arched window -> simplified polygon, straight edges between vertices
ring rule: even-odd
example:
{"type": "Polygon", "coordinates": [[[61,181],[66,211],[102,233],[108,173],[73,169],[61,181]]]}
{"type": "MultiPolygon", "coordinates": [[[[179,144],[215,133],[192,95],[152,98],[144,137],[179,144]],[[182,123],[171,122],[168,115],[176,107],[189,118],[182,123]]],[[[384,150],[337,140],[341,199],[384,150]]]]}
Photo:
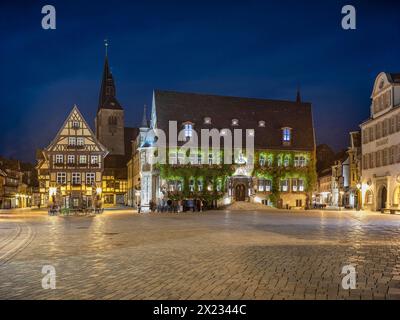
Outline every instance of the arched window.
{"type": "Polygon", "coordinates": [[[365,196],[365,204],[372,204],[373,202],[373,195],[371,191],[369,190],[367,190],[365,196]]]}
{"type": "Polygon", "coordinates": [[[111,125],[117,125],[117,117],[115,116],[110,116],[108,119],[108,124],[111,125]]]}

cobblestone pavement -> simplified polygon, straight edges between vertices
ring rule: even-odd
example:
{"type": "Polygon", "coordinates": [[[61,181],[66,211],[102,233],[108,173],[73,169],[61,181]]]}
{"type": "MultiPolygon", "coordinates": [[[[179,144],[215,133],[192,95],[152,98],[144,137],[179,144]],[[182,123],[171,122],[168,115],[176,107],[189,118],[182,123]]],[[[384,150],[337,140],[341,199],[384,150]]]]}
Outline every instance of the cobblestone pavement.
{"type": "Polygon", "coordinates": [[[217,211],[213,212],[177,214],[136,214],[131,211],[109,211],[97,217],[50,217],[43,213],[33,211],[20,213],[0,214],[0,298],[5,299],[400,299],[400,216],[351,212],[288,211],[241,212],[217,211]],[[353,264],[357,272],[357,288],[353,290],[342,290],[342,266],[353,264]],[[42,265],[53,265],[56,270],[56,290],[42,290],[42,265]]]}

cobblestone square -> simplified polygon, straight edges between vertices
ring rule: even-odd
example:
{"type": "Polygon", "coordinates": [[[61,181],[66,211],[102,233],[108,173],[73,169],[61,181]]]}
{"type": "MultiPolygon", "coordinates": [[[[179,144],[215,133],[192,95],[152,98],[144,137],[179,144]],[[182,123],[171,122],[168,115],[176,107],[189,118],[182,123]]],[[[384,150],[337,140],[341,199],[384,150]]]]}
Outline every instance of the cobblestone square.
{"type": "Polygon", "coordinates": [[[400,216],[347,211],[340,212],[306,211],[210,211],[202,213],[159,214],[137,214],[130,210],[110,211],[96,217],[51,217],[40,211],[20,211],[0,214],[0,299],[400,299],[400,216]],[[356,268],[356,290],[342,290],[342,267],[350,264],[356,268]],[[42,289],[43,265],[53,265],[56,271],[56,290],[42,289]]]}

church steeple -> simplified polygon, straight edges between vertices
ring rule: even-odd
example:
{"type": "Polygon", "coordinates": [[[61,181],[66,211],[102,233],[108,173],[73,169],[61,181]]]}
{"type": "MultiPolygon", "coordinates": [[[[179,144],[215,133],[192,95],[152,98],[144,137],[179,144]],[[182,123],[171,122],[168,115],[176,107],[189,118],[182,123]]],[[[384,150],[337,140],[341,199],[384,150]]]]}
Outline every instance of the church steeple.
{"type": "Polygon", "coordinates": [[[300,89],[298,85],[296,97],[296,101],[297,103],[301,103],[301,98],[300,89]]]}
{"type": "Polygon", "coordinates": [[[116,98],[116,89],[113,76],[110,70],[107,50],[108,46],[108,42],[105,42],[105,58],[101,86],[100,90],[98,108],[95,120],[96,132],[96,137],[108,150],[110,155],[125,155],[125,121],[124,110],[116,98]]]}
{"type": "Polygon", "coordinates": [[[108,55],[107,51],[108,47],[108,42],[105,42],[106,49],[106,53],[103,71],[103,75],[102,80],[99,98],[98,112],[101,109],[123,109],[116,98],[116,88],[113,76],[110,70],[108,59],[108,55]]]}

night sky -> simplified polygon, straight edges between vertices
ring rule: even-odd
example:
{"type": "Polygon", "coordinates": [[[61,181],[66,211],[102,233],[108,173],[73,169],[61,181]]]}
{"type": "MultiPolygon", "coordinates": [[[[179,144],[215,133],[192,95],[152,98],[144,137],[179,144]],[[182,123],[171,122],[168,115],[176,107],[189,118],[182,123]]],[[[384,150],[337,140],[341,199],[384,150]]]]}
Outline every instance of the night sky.
{"type": "Polygon", "coordinates": [[[237,96],[295,100],[296,86],[300,85],[303,100],[312,102],[317,143],[327,143],[337,150],[348,145],[348,131],[357,129],[359,124],[369,116],[370,96],[374,80],[379,71],[400,72],[400,1],[359,1],[304,1],[304,5],[296,1],[148,1],[134,2],[130,1],[49,1],[2,1],[0,5],[1,65],[0,94],[0,155],[34,162],[36,148],[47,147],[75,103],[92,126],[97,106],[104,58],[104,39],[109,38],[109,60],[116,82],[118,99],[125,109],[126,126],[137,126],[140,121],[144,104],[150,105],[153,88],[237,96]],[[357,30],[344,31],[341,27],[341,7],[346,4],[353,4],[357,10],[357,30]],[[46,4],[55,5],[57,12],[57,30],[43,30],[41,26],[41,7],[46,4]]]}

